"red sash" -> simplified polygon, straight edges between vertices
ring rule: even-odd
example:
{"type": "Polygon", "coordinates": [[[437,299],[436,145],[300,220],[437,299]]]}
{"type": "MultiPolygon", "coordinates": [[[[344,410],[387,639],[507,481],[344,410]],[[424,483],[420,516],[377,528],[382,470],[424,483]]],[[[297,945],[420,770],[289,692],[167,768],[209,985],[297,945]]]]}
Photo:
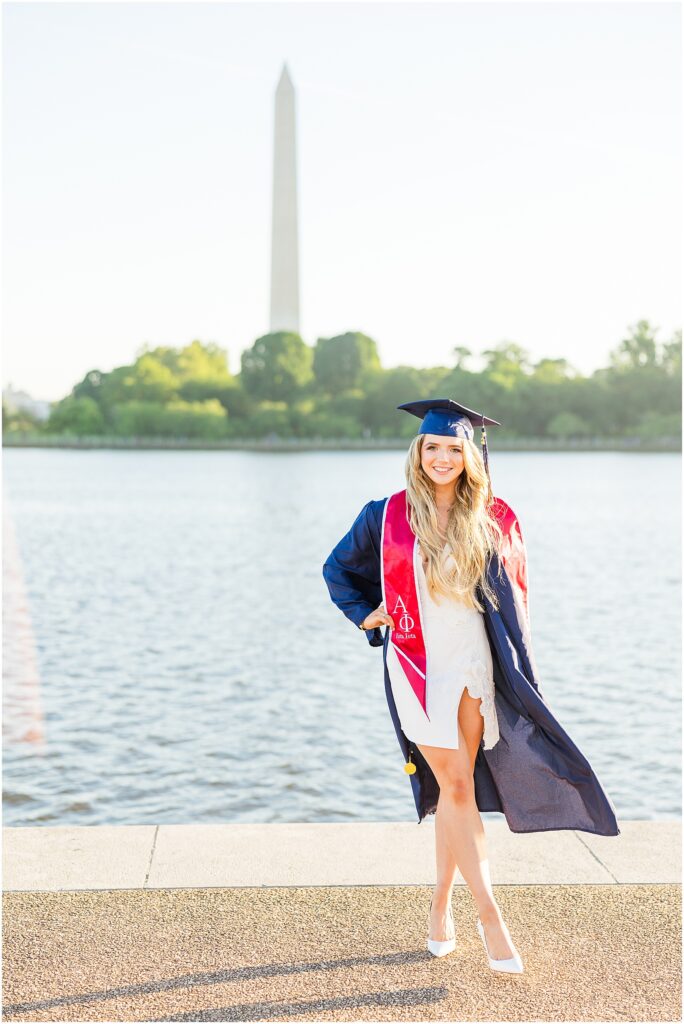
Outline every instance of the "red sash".
{"type": "MultiPolygon", "coordinates": [[[[392,617],[396,627],[390,631],[389,641],[397,654],[397,659],[407,678],[427,717],[426,702],[426,655],[418,587],[416,576],[417,539],[411,529],[408,518],[407,491],[403,490],[391,496],[386,503],[383,516],[381,548],[381,570],[383,601],[386,612],[392,617]]],[[[525,548],[519,523],[515,514],[503,499],[495,498],[490,513],[500,525],[503,535],[500,558],[512,586],[519,591],[527,615],[527,578],[525,548]]]]}

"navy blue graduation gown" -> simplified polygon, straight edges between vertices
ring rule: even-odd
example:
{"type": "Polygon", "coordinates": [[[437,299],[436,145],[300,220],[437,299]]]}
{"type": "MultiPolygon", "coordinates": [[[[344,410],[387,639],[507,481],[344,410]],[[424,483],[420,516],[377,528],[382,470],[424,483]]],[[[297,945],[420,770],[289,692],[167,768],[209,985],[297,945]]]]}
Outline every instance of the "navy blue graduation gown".
{"type": "MultiPolygon", "coordinates": [[[[474,768],[475,799],[479,810],[502,812],[512,833],[572,829],[611,837],[620,833],[613,806],[588,762],[554,716],[541,693],[529,637],[522,634],[507,573],[498,573],[498,557],[493,555],[487,575],[499,601],[498,611],[478,589],[492,656],[500,740],[488,751],[480,744],[474,768]]],[[[327,558],[322,572],[333,603],[357,626],[382,602],[381,577],[381,529],[385,499],[367,502],[351,527],[327,558]]],[[[436,810],[440,790],[434,775],[420,751],[402,731],[387,670],[387,646],[389,631],[378,628],[365,633],[370,646],[383,648],[385,696],[405,762],[410,754],[417,770],[409,776],[419,822],[436,810]]]]}

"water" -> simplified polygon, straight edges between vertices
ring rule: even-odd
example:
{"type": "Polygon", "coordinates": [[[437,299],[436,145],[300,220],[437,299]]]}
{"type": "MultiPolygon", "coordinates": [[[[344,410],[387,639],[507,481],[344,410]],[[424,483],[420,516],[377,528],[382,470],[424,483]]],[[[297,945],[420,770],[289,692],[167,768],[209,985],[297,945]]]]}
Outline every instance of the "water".
{"type": "MultiPolygon", "coordinates": [[[[366,501],[403,488],[403,452],[304,453],[4,450],[5,516],[5,825],[391,820],[418,820],[383,689],[382,657],[331,603],[320,572],[324,558],[366,501]]],[[[672,817],[680,814],[680,577],[679,532],[680,458],[677,454],[492,452],[494,489],[517,510],[528,547],[532,636],[544,694],[559,720],[589,759],[623,819],[672,817]]]]}

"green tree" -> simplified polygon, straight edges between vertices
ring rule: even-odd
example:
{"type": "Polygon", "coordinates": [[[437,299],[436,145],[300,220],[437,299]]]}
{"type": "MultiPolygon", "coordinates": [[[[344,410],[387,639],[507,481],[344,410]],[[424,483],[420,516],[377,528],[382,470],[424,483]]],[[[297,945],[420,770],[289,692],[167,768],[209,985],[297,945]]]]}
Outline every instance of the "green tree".
{"type": "Polygon", "coordinates": [[[363,411],[363,424],[375,437],[407,437],[416,431],[418,421],[406,412],[397,410],[396,406],[422,397],[420,385],[420,371],[414,367],[400,366],[385,370],[373,376],[367,390],[363,411]]]}
{"type": "Polygon", "coordinates": [[[653,410],[644,414],[636,427],[635,433],[638,437],[648,439],[658,438],[679,439],[681,444],[682,428],[682,413],[663,413],[653,410]]]}
{"type": "Polygon", "coordinates": [[[228,423],[226,411],[217,399],[209,399],[201,402],[186,402],[182,400],[174,400],[164,406],[162,421],[165,435],[171,437],[182,437],[202,439],[219,439],[226,436],[228,423]]]}
{"type": "MultiPolygon", "coordinates": [[[[442,377],[436,388],[438,392],[434,397],[449,397],[468,408],[472,409],[500,422],[504,425],[508,436],[513,436],[517,433],[511,419],[511,412],[522,402],[518,391],[512,392],[484,373],[477,373],[459,368],[455,368],[442,377]]],[[[495,431],[499,428],[491,428],[495,431]]]]}
{"type": "Polygon", "coordinates": [[[611,367],[618,370],[633,370],[647,367],[651,368],[657,366],[657,344],[655,336],[658,330],[652,327],[647,320],[641,320],[629,328],[627,337],[623,339],[617,348],[610,353],[611,367]]]}
{"type": "Polygon", "coordinates": [[[179,389],[179,398],[191,402],[205,401],[211,399],[217,399],[225,409],[230,417],[238,418],[247,414],[249,404],[249,400],[238,380],[231,378],[229,382],[222,383],[218,380],[202,379],[191,379],[184,382],[179,389]]]}
{"type": "Polygon", "coordinates": [[[333,439],[342,439],[361,438],[363,431],[363,427],[359,419],[349,416],[314,411],[303,422],[300,436],[310,438],[333,439]]]}
{"type": "Polygon", "coordinates": [[[313,378],[312,366],[313,358],[312,350],[306,345],[298,334],[289,332],[276,332],[259,337],[252,347],[241,354],[241,380],[246,392],[254,398],[269,401],[292,401],[300,395],[313,378]]]}
{"type": "Polygon", "coordinates": [[[73,386],[71,393],[72,397],[77,398],[82,398],[86,397],[91,398],[100,404],[102,382],[105,376],[98,368],[88,371],[82,381],[73,386]]]}
{"type": "MultiPolygon", "coordinates": [[[[508,437],[638,436],[651,438],[681,436],[681,329],[661,346],[655,340],[656,330],[645,320],[639,320],[611,355],[609,364],[585,378],[564,359],[541,358],[532,365],[525,349],[507,340],[485,351],[486,369],[476,374],[466,368],[470,350],[458,345],[454,350],[455,367],[398,367],[382,370],[374,341],[357,331],[319,340],[314,353],[295,333],[279,332],[261,337],[242,356],[240,377],[230,375],[226,352],[217,345],[196,340],[181,348],[143,346],[132,363],[106,372],[93,368],[54,409],[44,429],[85,435],[115,430],[125,435],[183,437],[259,436],[340,437],[413,437],[417,419],[397,411],[396,406],[420,397],[448,397],[499,421],[508,437]]],[[[27,424],[2,410],[5,430],[25,429],[27,424]]],[[[496,444],[496,428],[490,438],[496,444]]]]}
{"type": "Polygon", "coordinates": [[[142,352],[132,365],[118,367],[109,373],[103,374],[99,371],[89,371],[83,381],[74,388],[72,394],[77,397],[92,397],[98,402],[105,412],[116,402],[132,400],[155,402],[167,402],[177,395],[179,383],[178,378],[165,362],[152,352],[142,352]]]}
{"type": "Polygon", "coordinates": [[[541,383],[555,384],[562,383],[567,380],[576,378],[579,374],[565,358],[543,358],[534,364],[532,377],[541,383]]]}
{"type": "Polygon", "coordinates": [[[203,343],[195,338],[189,345],[179,348],[174,348],[163,346],[152,348],[144,345],[136,354],[137,360],[145,355],[149,355],[162,364],[181,382],[193,379],[205,379],[224,380],[231,379],[226,350],[214,343],[203,343]]]}
{"type": "Polygon", "coordinates": [[[379,370],[381,366],[376,344],[370,337],[359,332],[348,332],[344,334],[328,338],[319,338],[314,349],[313,362],[313,370],[317,386],[320,391],[331,394],[355,388],[360,385],[368,373],[379,370]]]}
{"type": "Polygon", "coordinates": [[[239,383],[229,372],[226,351],[213,343],[206,344],[194,339],[189,345],[179,348],[164,346],[150,347],[145,345],[137,352],[134,364],[118,367],[108,373],[93,368],[71,391],[74,398],[89,397],[97,402],[107,423],[113,423],[113,411],[115,406],[133,401],[157,404],[167,404],[179,400],[193,403],[216,399],[232,414],[242,414],[246,404],[239,383]]]}
{"type": "Polygon", "coordinates": [[[189,345],[179,349],[164,348],[151,350],[149,354],[155,357],[172,371],[178,382],[178,398],[190,402],[202,402],[216,398],[231,416],[240,416],[246,413],[248,401],[238,380],[230,374],[227,354],[224,349],[213,343],[204,343],[194,339],[189,345]]]}
{"type": "Polygon", "coordinates": [[[366,392],[360,388],[356,388],[333,395],[319,396],[316,402],[315,413],[333,417],[350,418],[362,423],[366,399],[366,392]]]}
{"type": "Polygon", "coordinates": [[[642,427],[650,432],[657,421],[647,417],[651,412],[665,415],[681,412],[681,332],[676,333],[671,341],[660,348],[655,337],[657,331],[645,320],[640,320],[629,329],[628,335],[610,355],[610,366],[596,370],[593,376],[603,384],[610,417],[610,433],[614,436],[639,434],[642,427]]]}
{"type": "Polygon", "coordinates": [[[99,396],[98,403],[107,423],[112,424],[113,410],[116,405],[132,399],[131,388],[133,380],[133,365],[122,365],[102,375],[99,385],[99,396]]]}
{"type": "Polygon", "coordinates": [[[579,376],[566,360],[561,358],[543,358],[536,363],[531,374],[525,374],[515,388],[503,396],[507,416],[506,428],[512,427],[519,436],[537,437],[546,435],[548,425],[559,410],[565,409],[570,391],[570,383],[576,380],[579,376]]]}
{"type": "Polygon", "coordinates": [[[467,369],[466,365],[472,357],[472,352],[469,348],[462,346],[455,346],[452,350],[452,354],[454,358],[454,365],[456,369],[463,370],[467,369]]]}
{"type": "Polygon", "coordinates": [[[188,345],[179,351],[177,374],[181,380],[194,379],[206,379],[227,380],[232,379],[229,369],[227,352],[215,343],[203,343],[198,340],[194,340],[188,345]]]}
{"type": "Polygon", "coordinates": [[[216,439],[226,436],[228,432],[226,412],[217,399],[193,403],[176,400],[165,404],[156,402],[133,400],[117,404],[113,410],[113,430],[118,436],[133,437],[158,437],[216,439]]]}
{"type": "Polygon", "coordinates": [[[179,384],[178,377],[152,354],[146,353],[137,358],[129,377],[124,380],[128,399],[151,402],[168,403],[177,395],[179,384]]]}
{"type": "Polygon", "coordinates": [[[264,401],[253,403],[247,416],[234,427],[240,437],[257,438],[273,437],[282,438],[290,437],[293,433],[289,409],[285,401],[264,401]]]}
{"type": "Polygon", "coordinates": [[[498,346],[482,351],[486,361],[485,373],[491,380],[507,389],[511,389],[518,385],[531,368],[529,353],[519,345],[513,342],[503,341],[498,346]]]}
{"type": "Polygon", "coordinates": [[[450,368],[442,366],[435,367],[423,367],[418,369],[420,394],[425,396],[438,398],[449,397],[448,393],[444,393],[444,382],[453,372],[450,368]]]}
{"type": "Polygon", "coordinates": [[[661,365],[668,376],[680,378],[682,373],[682,330],[677,330],[674,334],[671,341],[664,344],[661,356],[661,365]]]}
{"type": "Polygon", "coordinates": [[[83,437],[103,434],[105,430],[105,420],[97,403],[92,397],[79,397],[67,396],[52,407],[49,417],[45,425],[46,433],[71,435],[83,437]]]}
{"type": "Polygon", "coordinates": [[[591,378],[577,377],[567,382],[557,396],[557,404],[553,414],[560,410],[571,412],[583,419],[587,426],[588,434],[594,436],[610,436],[614,429],[611,407],[612,398],[609,387],[605,380],[593,374],[591,378]]]}
{"type": "Polygon", "coordinates": [[[563,439],[576,438],[585,436],[589,433],[589,429],[585,420],[581,417],[571,412],[560,412],[555,415],[549,423],[547,429],[547,433],[552,436],[563,439]]]}

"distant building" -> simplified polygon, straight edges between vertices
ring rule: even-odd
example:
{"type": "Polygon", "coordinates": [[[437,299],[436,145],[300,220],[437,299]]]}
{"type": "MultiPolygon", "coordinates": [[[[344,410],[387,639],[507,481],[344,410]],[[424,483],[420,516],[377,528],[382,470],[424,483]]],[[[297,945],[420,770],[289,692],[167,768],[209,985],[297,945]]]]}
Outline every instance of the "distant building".
{"type": "Polygon", "coordinates": [[[29,394],[24,391],[20,391],[14,390],[11,383],[2,391],[2,401],[8,412],[25,411],[41,421],[47,420],[50,414],[51,402],[40,400],[32,398],[29,394]]]}
{"type": "Polygon", "coordinates": [[[271,260],[270,319],[270,332],[289,331],[299,333],[299,273],[296,142],[295,91],[285,64],[275,94],[271,260]]]}

